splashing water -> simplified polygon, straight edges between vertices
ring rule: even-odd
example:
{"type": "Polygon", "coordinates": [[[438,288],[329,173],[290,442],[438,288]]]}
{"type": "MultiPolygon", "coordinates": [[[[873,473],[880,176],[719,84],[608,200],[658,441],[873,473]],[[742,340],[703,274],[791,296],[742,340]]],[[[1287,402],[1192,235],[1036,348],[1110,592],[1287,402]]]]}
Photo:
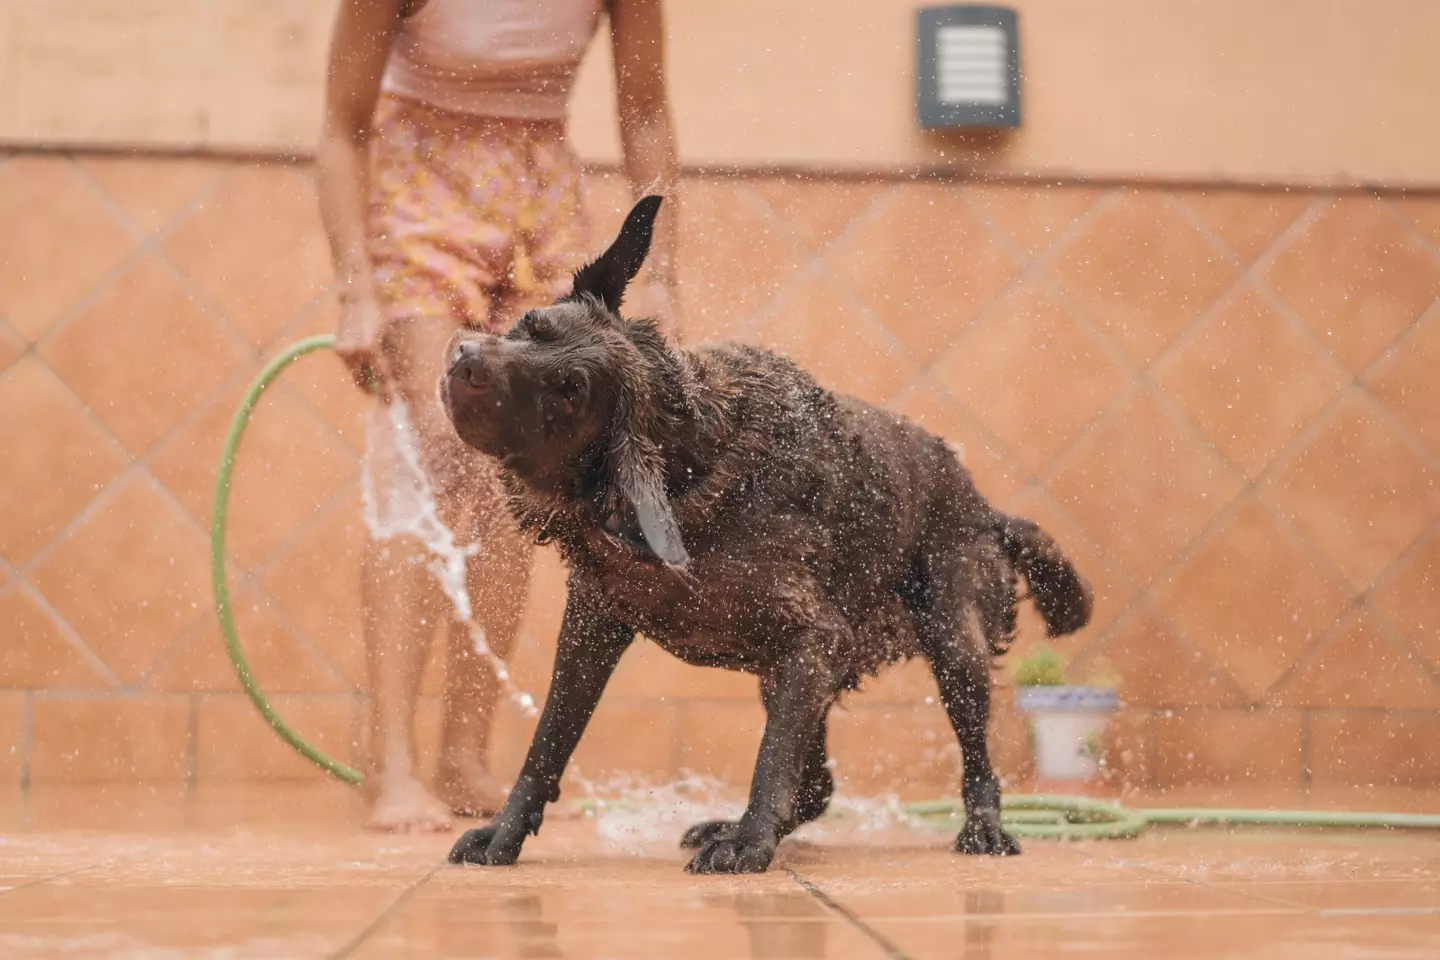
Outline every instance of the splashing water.
{"type": "Polygon", "coordinates": [[[398,536],[411,536],[420,541],[431,555],[427,567],[450,602],[457,622],[466,623],[474,652],[487,659],[507,696],[528,717],[537,713],[533,697],[516,686],[503,660],[490,649],[484,630],[473,621],[473,611],[466,583],[466,561],[484,549],[479,543],[460,545],[451,529],[441,520],[434,492],[420,459],[417,435],[410,422],[408,406],[399,400],[373,405],[362,473],[362,517],[372,539],[378,543],[398,536]]]}
{"type": "MultiPolygon", "coordinates": [[[[588,780],[572,765],[566,778],[581,788],[585,796],[570,803],[585,817],[593,821],[597,837],[617,851],[644,857],[657,845],[669,849],[684,829],[701,821],[738,818],[746,806],[744,796],[733,784],[685,770],[676,780],[659,783],[648,782],[642,777],[618,773],[602,780],[588,780]]],[[[807,835],[815,839],[911,830],[931,834],[920,820],[906,811],[899,797],[892,793],[866,797],[835,795],[825,816],[806,827],[807,835]]]]}

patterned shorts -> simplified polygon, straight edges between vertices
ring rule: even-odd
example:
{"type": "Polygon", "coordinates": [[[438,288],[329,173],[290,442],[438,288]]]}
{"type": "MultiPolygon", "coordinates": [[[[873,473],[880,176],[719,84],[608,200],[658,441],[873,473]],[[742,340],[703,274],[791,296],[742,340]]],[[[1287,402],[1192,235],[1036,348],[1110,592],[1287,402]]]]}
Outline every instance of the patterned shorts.
{"type": "Polygon", "coordinates": [[[496,316],[495,305],[500,300],[548,301],[568,291],[572,272],[583,262],[588,240],[583,208],[581,166],[566,141],[563,122],[476,117],[438,110],[412,100],[383,93],[378,104],[374,128],[369,219],[369,250],[379,294],[392,320],[449,315],[460,325],[497,330],[514,317],[496,316]]]}

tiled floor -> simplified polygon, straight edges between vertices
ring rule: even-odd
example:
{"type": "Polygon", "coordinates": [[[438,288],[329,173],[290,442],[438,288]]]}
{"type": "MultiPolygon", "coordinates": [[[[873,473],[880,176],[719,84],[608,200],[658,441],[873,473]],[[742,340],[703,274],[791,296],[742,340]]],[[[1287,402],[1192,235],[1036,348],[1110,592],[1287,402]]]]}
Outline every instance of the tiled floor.
{"type": "MultiPolygon", "coordinates": [[[[0,957],[408,957],[963,958],[982,960],[1087,952],[1102,957],[1388,958],[1440,958],[1440,835],[1154,830],[1137,840],[1065,845],[1032,841],[1017,860],[978,860],[951,855],[945,837],[896,827],[864,832],[854,817],[823,823],[787,843],[769,875],[741,878],[695,878],[682,873],[677,825],[630,812],[621,820],[552,820],[513,869],[453,868],[442,863],[452,837],[380,837],[359,832],[357,799],[343,788],[285,787],[205,791],[133,788],[79,789],[0,798],[0,957]]],[[[1434,793],[1394,805],[1434,808],[1434,793]]]]}

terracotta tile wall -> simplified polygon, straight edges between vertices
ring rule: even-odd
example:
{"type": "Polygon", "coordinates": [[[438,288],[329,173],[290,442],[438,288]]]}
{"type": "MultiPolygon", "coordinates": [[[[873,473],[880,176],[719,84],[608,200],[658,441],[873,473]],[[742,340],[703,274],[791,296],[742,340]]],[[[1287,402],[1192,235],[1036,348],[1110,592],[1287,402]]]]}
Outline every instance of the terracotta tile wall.
{"type": "MultiPolygon", "coordinates": [[[[1388,195],[691,177],[685,185],[685,297],[690,338],[744,337],[789,352],[827,382],[898,409],[962,444],[983,489],[1002,507],[1037,518],[1070,549],[1099,590],[1096,623],[1061,646],[1079,671],[1119,676],[1127,706],[1113,725],[1110,763],[1128,781],[1440,782],[1440,417],[1440,200],[1388,195]]],[[[242,388],[275,349],[334,322],[325,249],[304,166],[34,153],[0,160],[0,742],[0,777],[12,782],[314,777],[264,726],[238,691],[211,615],[206,530],[218,446],[242,388]]],[[[258,675],[292,724],[346,761],[359,753],[363,663],[355,608],[362,404],[328,356],[304,360],[269,394],[248,438],[236,482],[231,537],[240,626],[258,675]]],[[[629,655],[578,756],[590,778],[622,771],[655,781],[689,770],[744,782],[761,722],[753,680],[685,667],[644,643],[629,655]]],[[[957,754],[922,664],[885,675],[835,716],[834,746],[849,789],[934,793],[952,786],[957,754]]],[[[514,672],[523,688],[543,692],[563,588],[560,569],[544,554],[514,672]]],[[[1025,771],[1024,728],[1002,695],[996,748],[1007,771],[1025,771]]],[[[589,189],[599,237],[615,227],[625,196],[615,179],[596,173],[589,189]]],[[[527,741],[527,725],[513,709],[499,719],[498,762],[514,770],[527,741]]],[[[427,746],[438,734],[439,663],[427,675],[419,732],[427,746]]]]}

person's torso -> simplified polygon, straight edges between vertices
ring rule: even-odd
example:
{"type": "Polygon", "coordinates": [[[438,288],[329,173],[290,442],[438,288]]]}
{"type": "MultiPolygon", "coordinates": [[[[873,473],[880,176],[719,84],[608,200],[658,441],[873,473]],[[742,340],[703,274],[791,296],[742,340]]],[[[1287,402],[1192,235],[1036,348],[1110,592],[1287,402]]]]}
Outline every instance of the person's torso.
{"type": "Polygon", "coordinates": [[[578,66],[597,30],[605,0],[429,0],[404,20],[394,41],[383,84],[385,91],[421,101],[440,109],[485,116],[549,119],[563,119],[578,66]]]}

